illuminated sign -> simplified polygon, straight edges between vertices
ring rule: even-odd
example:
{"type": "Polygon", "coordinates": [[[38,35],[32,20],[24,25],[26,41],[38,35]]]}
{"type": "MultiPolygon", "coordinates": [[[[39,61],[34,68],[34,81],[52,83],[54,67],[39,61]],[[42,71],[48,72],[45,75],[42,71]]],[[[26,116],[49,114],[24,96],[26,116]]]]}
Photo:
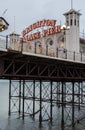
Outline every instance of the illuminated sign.
{"type": "Polygon", "coordinates": [[[45,37],[49,35],[52,35],[56,33],[60,32],[60,26],[56,26],[56,20],[41,20],[43,21],[39,21],[29,26],[24,30],[23,29],[22,35],[23,41],[29,41],[41,38],[41,37],[45,37]],[[45,29],[44,29],[41,31],[39,31],[29,35],[28,34],[35,29],[39,28],[42,27],[44,28],[45,27],[45,29]],[[46,25],[48,27],[50,28],[46,29],[46,25]]]}
{"type": "Polygon", "coordinates": [[[4,30],[8,29],[9,24],[7,22],[3,17],[0,17],[0,32],[4,31],[4,30]]]}

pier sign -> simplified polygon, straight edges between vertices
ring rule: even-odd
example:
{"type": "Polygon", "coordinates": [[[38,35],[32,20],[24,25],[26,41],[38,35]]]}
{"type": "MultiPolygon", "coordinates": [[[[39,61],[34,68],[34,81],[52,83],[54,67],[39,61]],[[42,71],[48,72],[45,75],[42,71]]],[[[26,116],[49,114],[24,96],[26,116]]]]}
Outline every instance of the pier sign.
{"type": "Polygon", "coordinates": [[[41,37],[45,37],[49,35],[53,35],[53,34],[61,32],[60,31],[60,25],[56,26],[56,20],[51,20],[47,19],[49,20],[42,20],[35,23],[29,26],[24,30],[22,31],[22,35],[23,41],[27,41],[25,42],[30,41],[41,38],[41,37]],[[39,27],[39,31],[35,31],[34,33],[34,30],[38,29],[39,27]]]}
{"type": "Polygon", "coordinates": [[[0,17],[0,32],[1,32],[8,29],[9,24],[7,22],[3,17],[0,17]]]}

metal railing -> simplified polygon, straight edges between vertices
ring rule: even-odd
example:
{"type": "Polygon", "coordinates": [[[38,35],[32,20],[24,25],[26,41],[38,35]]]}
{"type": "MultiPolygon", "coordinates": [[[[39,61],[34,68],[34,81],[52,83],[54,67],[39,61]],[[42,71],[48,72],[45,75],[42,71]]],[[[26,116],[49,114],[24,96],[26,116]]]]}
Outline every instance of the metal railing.
{"type": "Polygon", "coordinates": [[[16,51],[23,52],[25,52],[29,54],[31,53],[32,54],[36,54],[46,56],[52,57],[60,59],[63,59],[71,61],[80,62],[85,62],[85,53],[79,52],[81,53],[77,53],[74,51],[75,52],[69,51],[68,51],[65,49],[60,48],[56,48],[56,49],[55,53],[52,48],[52,51],[50,48],[50,52],[49,54],[49,50],[48,46],[44,47],[44,52],[38,53],[37,53],[36,49],[38,48],[34,48],[37,46],[34,45],[33,49],[32,47],[32,51],[25,51],[24,49],[24,45],[26,45],[26,43],[24,44],[25,43],[18,41],[20,42],[15,43],[11,46],[10,40],[9,36],[4,36],[0,35],[0,50],[5,49],[16,51]]]}
{"type": "Polygon", "coordinates": [[[84,32],[80,32],[80,38],[81,38],[85,40],[85,33],[84,32]]]}
{"type": "Polygon", "coordinates": [[[0,35],[0,48],[7,48],[7,45],[8,41],[7,43],[7,37],[5,36],[0,35]]]}
{"type": "Polygon", "coordinates": [[[69,51],[65,50],[67,49],[60,50],[62,49],[57,48],[56,55],[58,58],[66,59],[71,61],[80,62],[85,62],[85,53],[79,52],[81,53],[78,53],[74,51],[75,52],[69,51]]]}

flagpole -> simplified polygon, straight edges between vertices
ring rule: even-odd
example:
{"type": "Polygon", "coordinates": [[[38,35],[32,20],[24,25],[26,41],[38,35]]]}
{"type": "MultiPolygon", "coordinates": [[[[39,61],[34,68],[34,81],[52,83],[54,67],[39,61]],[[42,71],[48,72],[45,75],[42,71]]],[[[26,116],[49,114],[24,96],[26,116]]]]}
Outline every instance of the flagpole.
{"type": "Polygon", "coordinates": [[[71,0],[71,9],[73,9],[73,0],[71,0]]]}
{"type": "Polygon", "coordinates": [[[15,15],[14,17],[14,33],[15,31],[15,15]]]}

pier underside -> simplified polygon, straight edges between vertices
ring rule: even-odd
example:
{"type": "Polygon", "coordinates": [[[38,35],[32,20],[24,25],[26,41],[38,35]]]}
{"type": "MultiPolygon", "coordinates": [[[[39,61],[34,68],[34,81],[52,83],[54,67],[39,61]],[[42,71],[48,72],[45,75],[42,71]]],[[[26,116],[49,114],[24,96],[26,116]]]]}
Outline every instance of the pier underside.
{"type": "Polygon", "coordinates": [[[8,51],[10,52],[4,52],[0,53],[0,78],[3,79],[8,79],[9,81],[9,116],[13,113],[17,113],[19,117],[23,119],[27,116],[31,116],[34,120],[38,119],[40,127],[41,126],[42,126],[44,121],[49,121],[52,125],[55,120],[56,122],[56,126],[58,122],[59,127],[63,130],[67,127],[74,127],[76,123],[77,124],[83,119],[85,118],[85,87],[84,83],[85,79],[85,64],[81,63],[64,60],[58,59],[54,59],[46,57],[42,57],[34,55],[35,56],[29,55],[21,55],[23,54],[18,52],[12,51],[8,51]]]}

